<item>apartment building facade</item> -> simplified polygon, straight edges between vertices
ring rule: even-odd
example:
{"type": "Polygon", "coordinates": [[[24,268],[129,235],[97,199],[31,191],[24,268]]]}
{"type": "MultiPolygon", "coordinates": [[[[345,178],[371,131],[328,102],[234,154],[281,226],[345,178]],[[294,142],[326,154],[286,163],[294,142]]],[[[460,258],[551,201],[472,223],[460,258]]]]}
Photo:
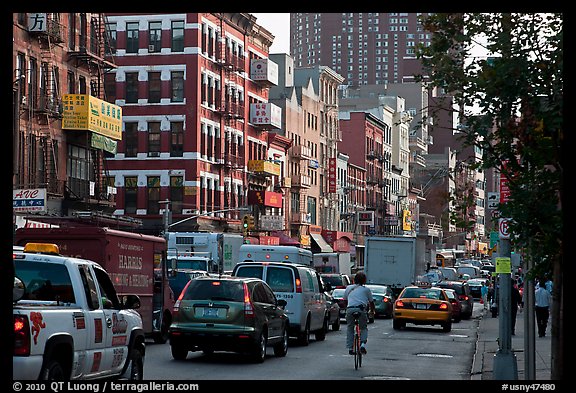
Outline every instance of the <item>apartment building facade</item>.
{"type": "Polygon", "coordinates": [[[114,38],[114,57],[119,68],[110,75],[106,85],[115,102],[124,109],[123,137],[116,156],[107,162],[118,193],[116,214],[139,217],[143,220],[147,231],[158,232],[164,227],[164,209],[169,208],[171,230],[184,231],[188,230],[239,231],[240,221],[244,214],[254,215],[257,223],[261,215],[278,215],[284,208],[280,180],[285,172],[285,154],[290,142],[279,135],[270,135],[270,131],[280,128],[280,109],[268,103],[268,88],[277,83],[276,65],[268,61],[268,50],[274,36],[256,23],[256,18],[250,14],[232,13],[121,14],[112,12],[108,17],[108,28],[114,38]]]}
{"type": "Polygon", "coordinates": [[[301,67],[321,65],[330,67],[345,78],[344,83],[350,86],[373,84],[400,83],[404,79],[406,68],[404,63],[416,59],[415,49],[419,45],[429,45],[432,37],[431,33],[424,30],[418,18],[428,14],[416,13],[290,13],[290,52],[294,58],[297,67],[301,67]]]}
{"type": "Polygon", "coordinates": [[[13,13],[13,20],[13,198],[13,214],[16,228],[34,222],[34,226],[57,224],[57,218],[88,211],[102,211],[102,221],[107,223],[115,206],[115,188],[107,182],[105,157],[113,155],[119,139],[120,108],[108,101],[104,93],[104,75],[117,67],[104,55],[109,43],[105,34],[106,16],[100,13],[13,13]],[[101,123],[89,123],[93,118],[88,111],[88,103],[92,104],[101,123]],[[78,113],[83,113],[84,120],[73,124],[69,122],[78,113]]]}

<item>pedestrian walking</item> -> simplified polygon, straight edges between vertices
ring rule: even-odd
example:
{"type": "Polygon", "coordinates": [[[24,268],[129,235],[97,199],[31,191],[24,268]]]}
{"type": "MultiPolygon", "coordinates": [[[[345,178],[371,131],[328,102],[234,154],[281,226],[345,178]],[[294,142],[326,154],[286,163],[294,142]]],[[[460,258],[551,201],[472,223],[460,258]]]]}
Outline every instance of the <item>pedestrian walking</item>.
{"type": "Polygon", "coordinates": [[[511,334],[515,336],[515,326],[518,309],[522,302],[522,297],[515,282],[513,282],[511,286],[511,323],[511,334]]]}
{"type": "Polygon", "coordinates": [[[544,279],[541,279],[538,287],[535,292],[535,308],[536,318],[538,333],[539,337],[545,337],[547,325],[549,317],[549,310],[552,300],[551,295],[546,288],[544,279]]]}
{"type": "Polygon", "coordinates": [[[483,283],[482,281],[481,292],[481,297],[483,305],[483,309],[486,310],[489,308],[488,299],[488,293],[489,289],[487,284],[485,280],[483,283]]]}

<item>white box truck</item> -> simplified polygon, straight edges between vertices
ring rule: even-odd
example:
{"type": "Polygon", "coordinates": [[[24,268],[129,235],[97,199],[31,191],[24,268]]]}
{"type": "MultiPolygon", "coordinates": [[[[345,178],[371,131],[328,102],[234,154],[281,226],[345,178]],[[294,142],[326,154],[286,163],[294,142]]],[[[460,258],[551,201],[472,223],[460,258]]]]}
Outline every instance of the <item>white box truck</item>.
{"type": "Polygon", "coordinates": [[[334,252],[330,253],[317,253],[313,254],[314,267],[318,272],[323,273],[337,273],[342,274],[351,275],[350,257],[350,253],[338,252],[334,252]]]}
{"type": "Polygon", "coordinates": [[[243,243],[243,236],[235,233],[182,232],[168,232],[168,260],[170,261],[175,258],[178,268],[205,270],[211,273],[218,272],[232,271],[233,268],[238,261],[239,251],[240,247],[243,243]],[[205,261],[201,268],[200,263],[203,258],[205,261]]]}
{"type": "Polygon", "coordinates": [[[365,237],[365,271],[368,283],[381,284],[390,286],[395,293],[399,293],[401,289],[415,282],[416,258],[416,239],[412,237],[365,237]]]}

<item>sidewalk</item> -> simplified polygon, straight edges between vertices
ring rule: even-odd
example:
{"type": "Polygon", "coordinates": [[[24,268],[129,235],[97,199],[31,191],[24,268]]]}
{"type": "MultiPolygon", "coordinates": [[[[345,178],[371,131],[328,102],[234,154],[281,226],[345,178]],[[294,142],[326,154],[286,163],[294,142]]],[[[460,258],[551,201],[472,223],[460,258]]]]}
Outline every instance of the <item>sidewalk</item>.
{"type": "MultiPolygon", "coordinates": [[[[499,317],[493,318],[489,310],[481,310],[480,319],[478,329],[478,336],[477,345],[472,367],[471,380],[493,380],[493,365],[495,355],[499,349],[498,341],[499,331],[499,317]]],[[[551,325],[549,321],[545,337],[539,337],[535,330],[535,381],[541,381],[551,380],[551,339],[550,329],[551,325]]],[[[519,311],[517,315],[515,330],[516,335],[512,336],[511,345],[512,350],[516,358],[517,370],[517,380],[525,380],[525,366],[524,361],[525,357],[524,328],[524,319],[525,311],[519,311]]]]}

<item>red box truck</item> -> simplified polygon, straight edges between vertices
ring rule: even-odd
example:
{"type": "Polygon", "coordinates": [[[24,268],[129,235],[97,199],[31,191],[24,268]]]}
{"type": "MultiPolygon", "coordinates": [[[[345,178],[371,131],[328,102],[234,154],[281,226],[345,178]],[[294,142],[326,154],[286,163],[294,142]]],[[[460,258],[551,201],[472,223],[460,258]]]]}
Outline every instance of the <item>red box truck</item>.
{"type": "Polygon", "coordinates": [[[62,255],[86,259],[96,262],[107,271],[114,283],[119,296],[126,294],[137,294],[141,300],[141,307],[137,310],[141,315],[146,335],[158,343],[165,343],[168,338],[168,329],[172,320],[172,312],[175,300],[173,292],[170,288],[166,269],[165,258],[167,248],[165,239],[161,237],[128,232],[102,227],[79,227],[61,228],[19,228],[15,235],[15,245],[23,246],[30,242],[41,242],[58,244],[62,255]]]}

